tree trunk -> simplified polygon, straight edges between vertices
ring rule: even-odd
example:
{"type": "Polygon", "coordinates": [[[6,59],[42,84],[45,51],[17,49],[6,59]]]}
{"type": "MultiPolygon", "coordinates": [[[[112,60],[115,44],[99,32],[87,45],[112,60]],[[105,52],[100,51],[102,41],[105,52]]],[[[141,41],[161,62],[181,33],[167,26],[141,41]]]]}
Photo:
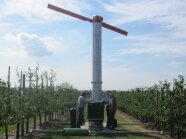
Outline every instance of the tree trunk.
{"type": "Polygon", "coordinates": [[[174,123],[171,119],[170,124],[170,137],[173,138],[175,137],[174,128],[174,123]]]}
{"type": "Polygon", "coordinates": [[[16,139],[19,139],[19,133],[20,123],[18,121],[16,131],[16,139]]]}
{"type": "Polygon", "coordinates": [[[48,121],[50,121],[50,112],[48,115],[48,121]]]}
{"type": "Polygon", "coordinates": [[[179,123],[177,131],[177,139],[181,139],[181,137],[180,134],[181,136],[180,131],[180,123],[179,123]]]}
{"type": "Polygon", "coordinates": [[[183,134],[183,130],[184,126],[183,125],[183,120],[181,125],[181,129],[180,133],[181,131],[180,135],[182,138],[183,134]]]}
{"type": "Polygon", "coordinates": [[[5,128],[5,138],[8,139],[8,125],[6,123],[5,128]]]}
{"type": "Polygon", "coordinates": [[[34,115],[34,129],[36,129],[36,115],[34,115]]]}
{"type": "Polygon", "coordinates": [[[46,122],[46,111],[44,115],[45,116],[44,120],[45,118],[45,124],[46,122]]]}
{"type": "Polygon", "coordinates": [[[26,124],[26,134],[28,134],[29,128],[29,116],[27,114],[26,121],[27,119],[26,124]]]}
{"type": "Polygon", "coordinates": [[[40,113],[39,118],[39,124],[41,127],[42,116],[40,113]]]}
{"type": "Polygon", "coordinates": [[[22,117],[21,120],[21,136],[24,136],[24,117],[22,117]]]}
{"type": "Polygon", "coordinates": [[[166,122],[164,122],[163,125],[163,131],[166,131],[166,122]]]}

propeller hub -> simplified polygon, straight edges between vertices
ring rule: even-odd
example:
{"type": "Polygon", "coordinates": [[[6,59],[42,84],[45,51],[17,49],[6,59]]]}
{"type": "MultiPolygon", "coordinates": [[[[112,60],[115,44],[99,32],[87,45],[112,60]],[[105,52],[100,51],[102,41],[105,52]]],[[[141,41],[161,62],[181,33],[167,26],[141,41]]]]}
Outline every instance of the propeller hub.
{"type": "Polygon", "coordinates": [[[97,15],[93,17],[93,22],[102,22],[103,21],[103,17],[97,15]]]}

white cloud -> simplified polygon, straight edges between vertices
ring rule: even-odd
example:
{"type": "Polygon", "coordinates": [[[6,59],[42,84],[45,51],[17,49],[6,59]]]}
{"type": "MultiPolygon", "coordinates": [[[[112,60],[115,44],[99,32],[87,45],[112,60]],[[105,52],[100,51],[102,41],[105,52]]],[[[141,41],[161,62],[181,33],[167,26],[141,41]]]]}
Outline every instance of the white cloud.
{"type": "Polygon", "coordinates": [[[34,34],[30,35],[22,33],[21,33],[17,35],[19,37],[17,38],[21,40],[21,44],[24,46],[25,50],[28,54],[32,56],[41,57],[46,55],[50,55],[52,54],[47,48],[44,43],[38,35],[34,34]]]}
{"type": "Polygon", "coordinates": [[[152,45],[152,46],[136,47],[129,48],[125,48],[120,50],[118,50],[118,54],[152,54],[158,56],[173,56],[177,55],[182,56],[186,56],[186,48],[184,47],[181,48],[183,49],[176,48],[175,46],[167,45],[157,45],[159,46],[152,45]]]}
{"type": "MultiPolygon", "coordinates": [[[[186,5],[186,1],[182,0],[168,0],[170,1],[158,0],[155,1],[143,0],[138,1],[134,0],[130,1],[120,0],[116,1],[112,0],[109,2],[101,3],[103,7],[107,12],[111,13],[111,22],[114,24],[131,24],[129,23],[139,24],[152,23],[151,28],[155,27],[159,29],[159,32],[154,32],[154,34],[147,33],[140,31],[140,35],[133,36],[129,31],[129,36],[126,38],[124,38],[130,47],[122,49],[118,51],[121,54],[146,54],[146,53],[155,55],[168,56],[173,55],[182,56],[186,56],[186,37],[185,39],[186,33],[186,20],[185,15],[186,17],[186,11],[185,9],[186,5]]],[[[144,27],[145,30],[149,29],[149,27],[147,28],[144,27]]],[[[115,39],[121,39],[120,37],[115,39]]],[[[132,34],[136,32],[131,32],[132,34]]]]}
{"type": "Polygon", "coordinates": [[[15,57],[19,58],[20,57],[25,57],[26,55],[26,54],[23,47],[19,45],[19,41],[20,42],[18,38],[15,35],[9,34],[5,35],[0,37],[0,56],[3,57],[9,57],[9,58],[13,57],[11,58],[15,57]]]}
{"type": "Polygon", "coordinates": [[[10,16],[14,15],[21,16],[25,18],[30,22],[45,23],[56,21],[67,20],[72,20],[72,18],[68,16],[64,16],[63,14],[57,13],[47,8],[48,3],[54,4],[55,5],[59,7],[62,7],[66,9],[70,9],[72,11],[80,14],[84,12],[82,11],[89,8],[89,5],[84,1],[66,0],[47,0],[49,1],[43,0],[8,0],[4,0],[3,4],[1,11],[1,18],[6,18],[6,16],[10,16]]]}
{"type": "Polygon", "coordinates": [[[182,70],[186,63],[183,61],[173,61],[169,63],[169,67],[174,70],[182,70]]]}
{"type": "Polygon", "coordinates": [[[102,3],[103,6],[105,10],[113,14],[112,18],[112,22],[116,24],[130,23],[133,22],[142,22],[144,21],[159,24],[165,24],[165,25],[170,27],[174,27],[181,30],[181,29],[185,28],[186,19],[185,18],[186,10],[185,12],[186,2],[183,0],[168,0],[170,1],[158,0],[154,1],[144,0],[137,1],[133,0],[129,2],[123,1],[125,0],[117,1],[112,0],[112,2],[110,3],[102,3]]]}
{"type": "MultiPolygon", "coordinates": [[[[176,56],[174,55],[181,56],[186,56],[186,43],[184,40],[178,41],[181,39],[168,36],[164,36],[164,33],[160,34],[162,35],[156,34],[152,34],[136,36],[128,36],[127,41],[128,41],[130,46],[129,46],[126,48],[121,49],[117,51],[119,55],[120,54],[151,54],[159,56],[176,56]]],[[[124,38],[114,38],[117,39],[121,40],[124,38]]],[[[126,39],[125,40],[126,42],[126,39]]]]}
{"type": "MultiPolygon", "coordinates": [[[[0,21],[6,21],[7,23],[0,22],[0,26],[3,28],[0,32],[0,62],[1,66],[0,71],[0,77],[7,75],[7,69],[8,65],[25,70],[28,66],[32,66],[41,61],[40,65],[46,70],[53,66],[53,68],[57,73],[58,82],[68,81],[79,89],[91,89],[92,71],[91,54],[92,50],[90,41],[86,39],[82,33],[70,30],[68,32],[64,32],[64,38],[54,37],[47,34],[42,36],[38,34],[44,34],[37,25],[33,26],[27,24],[32,23],[42,23],[45,27],[46,23],[65,20],[74,20],[74,19],[46,8],[48,3],[85,15],[90,7],[87,1],[83,0],[30,0],[4,0],[0,5],[0,21]],[[55,54],[51,56],[42,58],[35,56],[47,56],[50,54],[55,54]],[[16,24],[8,22],[16,20],[16,24]],[[67,48],[69,53],[64,54],[67,48]],[[72,61],[67,61],[70,57],[72,61]],[[21,18],[22,16],[27,22],[21,18]],[[34,27],[34,33],[32,30],[34,27]],[[24,33],[20,33],[21,30],[24,33]],[[79,58],[73,58],[77,56],[79,58]],[[70,56],[67,58],[66,55],[70,56]]],[[[174,1],[173,0],[167,1],[159,0],[155,1],[143,0],[139,1],[135,0],[130,1],[118,0],[111,0],[110,4],[106,0],[103,6],[106,10],[104,14],[112,19],[112,23],[117,24],[134,23],[135,25],[139,23],[143,26],[146,22],[155,24],[161,31],[157,33],[151,34],[139,31],[140,35],[132,36],[134,32],[129,32],[129,36],[121,40],[121,38],[116,38],[118,42],[119,47],[112,48],[118,53],[111,52],[109,49],[103,56],[103,89],[129,89],[137,86],[152,85],[160,80],[168,79],[170,81],[178,75],[178,73],[182,73],[185,75],[183,68],[186,65],[184,59],[180,60],[174,59],[176,60],[165,64],[171,70],[166,70],[166,73],[146,71],[145,72],[133,71],[136,69],[127,69],[127,60],[124,66],[123,58],[122,60],[120,54],[146,54],[166,56],[186,56],[186,43],[185,38],[186,34],[185,19],[185,10],[186,4],[182,0],[174,1]],[[128,47],[121,47],[124,49],[117,50],[123,45],[128,47]],[[107,11],[112,14],[107,15],[107,11]],[[178,71],[174,68],[181,69],[178,71]]]]}
{"type": "Polygon", "coordinates": [[[27,55],[35,57],[35,56],[38,57],[50,55],[53,53],[56,53],[63,52],[65,46],[62,38],[56,38],[49,36],[40,36],[36,34],[30,34],[21,32],[17,34],[16,35],[10,34],[5,35],[1,37],[0,38],[1,42],[0,43],[0,51],[1,49],[0,55],[13,57],[14,56],[19,56],[17,57],[23,56],[23,57],[27,55]]]}

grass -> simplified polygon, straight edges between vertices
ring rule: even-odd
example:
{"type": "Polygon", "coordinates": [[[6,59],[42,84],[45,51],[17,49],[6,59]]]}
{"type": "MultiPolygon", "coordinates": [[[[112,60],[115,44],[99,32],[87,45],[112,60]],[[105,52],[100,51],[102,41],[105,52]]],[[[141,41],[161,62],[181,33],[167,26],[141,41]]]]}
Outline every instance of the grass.
{"type": "MultiPolygon", "coordinates": [[[[12,125],[8,125],[8,130],[9,132],[15,130],[16,128],[16,124],[12,125]]],[[[0,136],[3,136],[5,132],[5,127],[1,127],[0,130],[0,136]]]]}
{"type": "MultiPolygon", "coordinates": [[[[151,139],[155,138],[151,136],[146,134],[128,134],[120,136],[119,135],[111,136],[113,135],[109,136],[107,135],[101,136],[103,135],[95,136],[65,136],[61,134],[46,134],[39,139],[104,139],[108,138],[125,139],[151,139]]],[[[132,131],[137,131],[137,128],[135,126],[127,125],[122,125],[116,128],[117,130],[132,131]]],[[[117,112],[116,117],[118,121],[118,123],[130,123],[130,120],[129,119],[125,119],[121,114],[117,112]]],[[[51,129],[62,129],[66,127],[69,127],[69,125],[59,124],[61,125],[58,125],[54,128],[51,129]]],[[[85,108],[85,112],[84,115],[86,120],[87,118],[87,108],[85,108]]],[[[106,120],[106,113],[105,116],[104,123],[106,120]]]]}
{"type": "MultiPolygon", "coordinates": [[[[14,125],[8,125],[8,132],[15,131],[16,129],[16,124],[12,124],[14,125]]],[[[0,136],[3,136],[5,133],[5,127],[0,127],[0,136]]],[[[29,127],[32,123],[33,125],[34,119],[34,117],[31,117],[29,120],[29,127]]],[[[26,127],[26,117],[24,121],[25,125],[25,129],[26,127]]],[[[38,123],[39,116],[36,117],[38,123]]],[[[43,115],[42,118],[43,120],[43,115]]],[[[20,124],[20,126],[21,126],[21,125],[20,124]]]]}
{"type": "MultiPolygon", "coordinates": [[[[39,134],[39,137],[37,137],[37,134],[35,135],[37,139],[39,138],[40,139],[105,139],[109,138],[124,139],[154,139],[155,137],[145,134],[127,134],[120,136],[122,135],[108,135],[90,136],[65,136],[61,134],[57,133],[59,134],[39,134]]],[[[67,128],[71,126],[69,124],[61,123],[60,122],[56,124],[55,122],[53,123],[47,122],[46,125],[47,129],[60,130],[64,129],[62,128],[67,128]]],[[[129,125],[119,125],[116,129],[116,130],[133,131],[139,131],[139,128],[135,126],[129,125]]],[[[132,120],[124,116],[119,112],[117,112],[116,117],[118,123],[130,123],[134,121],[130,121],[132,120]]],[[[16,125],[10,125],[9,127],[9,131],[14,131],[16,129],[16,125]]],[[[0,128],[0,136],[4,134],[4,128],[0,128]]],[[[84,113],[85,119],[87,119],[87,108],[85,108],[85,112],[84,113]]],[[[33,123],[33,118],[30,118],[30,123],[33,123]]],[[[104,122],[106,122],[106,112],[105,115],[104,122]]],[[[68,121],[70,120],[66,121],[64,122],[70,122],[68,121]]],[[[158,139],[161,139],[157,137],[156,137],[158,139]]],[[[38,120],[38,117],[37,118],[38,120]]]]}
{"type": "Polygon", "coordinates": [[[135,135],[137,136],[132,135],[120,136],[66,136],[58,135],[54,135],[48,134],[50,135],[44,136],[40,139],[105,139],[109,138],[124,139],[153,139],[145,136],[141,136],[135,135]]]}

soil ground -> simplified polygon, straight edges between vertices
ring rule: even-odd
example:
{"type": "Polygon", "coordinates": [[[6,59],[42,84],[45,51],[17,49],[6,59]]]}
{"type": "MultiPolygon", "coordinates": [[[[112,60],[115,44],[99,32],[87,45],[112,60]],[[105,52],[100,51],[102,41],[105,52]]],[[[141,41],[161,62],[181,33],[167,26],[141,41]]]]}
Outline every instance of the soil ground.
{"type": "MultiPolygon", "coordinates": [[[[116,118],[118,122],[118,125],[115,131],[122,131],[131,132],[132,130],[132,133],[128,133],[120,135],[106,135],[88,136],[64,136],[60,133],[54,134],[36,132],[32,133],[28,136],[22,137],[22,139],[104,139],[108,138],[127,139],[167,139],[169,138],[165,135],[161,135],[158,133],[148,134],[150,133],[138,133],[138,131],[151,131],[149,132],[155,131],[150,129],[149,129],[147,125],[142,123],[138,120],[118,110],[117,109],[116,118]]],[[[59,118],[60,119],[49,122],[43,123],[41,127],[39,128],[44,130],[46,129],[49,130],[64,130],[62,129],[66,127],[70,127],[69,119],[66,118],[69,117],[69,114],[68,114],[64,116],[59,118]]],[[[15,131],[11,131],[9,134],[9,139],[15,139],[15,131]]],[[[85,118],[87,117],[85,113],[85,118]]],[[[105,119],[104,123],[106,121],[105,119]]],[[[106,115],[105,118],[106,120],[106,115]]]]}
{"type": "MultiPolygon", "coordinates": [[[[117,114],[116,118],[117,116],[120,120],[120,116],[122,119],[125,119],[126,125],[124,124],[120,126],[123,126],[127,129],[131,131],[156,131],[152,129],[147,128],[149,127],[149,124],[143,123],[142,123],[138,120],[131,116],[118,110],[117,109],[117,114]]],[[[167,139],[170,138],[165,135],[163,135],[156,133],[158,134],[147,134],[153,138],[163,139],[167,139]]]]}
{"type": "MultiPolygon", "coordinates": [[[[149,133],[138,133],[138,131],[152,131],[150,132],[154,131],[145,127],[147,127],[147,124],[144,124],[132,117],[118,110],[116,116],[116,117],[118,121],[118,126],[116,129],[116,131],[131,131],[134,133],[128,133],[120,135],[106,135],[88,136],[64,136],[60,133],[56,134],[42,133],[33,133],[31,137],[30,135],[30,139],[104,139],[108,138],[127,139],[167,139],[168,137],[164,135],[160,135],[159,133],[147,134],[149,133]]],[[[69,122],[65,123],[61,121],[55,122],[57,121],[52,121],[54,122],[48,122],[43,125],[43,128],[46,129],[57,130],[61,130],[65,127],[70,127],[69,122]]]]}

